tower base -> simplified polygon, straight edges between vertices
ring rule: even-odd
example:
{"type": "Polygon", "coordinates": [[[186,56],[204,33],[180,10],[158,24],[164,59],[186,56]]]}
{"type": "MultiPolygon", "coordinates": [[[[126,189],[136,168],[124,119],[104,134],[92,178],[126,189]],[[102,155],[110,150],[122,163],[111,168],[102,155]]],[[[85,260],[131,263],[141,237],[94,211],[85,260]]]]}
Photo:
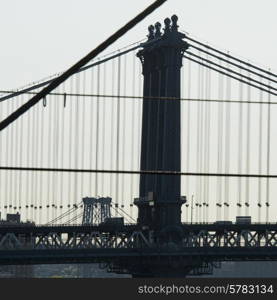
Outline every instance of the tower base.
{"type": "Polygon", "coordinates": [[[220,263],[211,262],[195,259],[184,259],[181,257],[176,256],[162,257],[155,257],[157,258],[149,257],[144,257],[140,259],[130,259],[124,262],[120,261],[111,263],[106,266],[109,273],[110,272],[121,274],[131,274],[133,278],[184,278],[188,276],[194,276],[209,275],[213,274],[213,268],[220,268],[220,263]]]}

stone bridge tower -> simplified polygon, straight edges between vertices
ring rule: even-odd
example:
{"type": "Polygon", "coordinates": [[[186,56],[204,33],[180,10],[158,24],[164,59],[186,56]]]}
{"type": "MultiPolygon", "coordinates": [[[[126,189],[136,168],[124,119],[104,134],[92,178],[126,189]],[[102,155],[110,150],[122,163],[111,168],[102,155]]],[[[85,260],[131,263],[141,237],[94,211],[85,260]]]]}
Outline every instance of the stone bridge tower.
{"type": "MultiPolygon", "coordinates": [[[[141,148],[141,170],[180,171],[181,161],[181,142],[180,133],[181,129],[180,118],[180,72],[182,65],[182,59],[184,51],[188,48],[188,44],[182,39],[186,36],[178,31],[177,16],[173,15],[171,19],[166,18],[165,21],[164,33],[161,33],[161,24],[156,22],[155,26],[149,26],[149,30],[148,41],[142,49],[137,54],[142,63],[144,80],[143,101],[142,137],[141,148]]],[[[185,202],[185,198],[181,196],[181,179],[179,175],[140,175],[140,197],[134,200],[139,209],[138,224],[149,227],[155,230],[162,230],[174,226],[178,226],[181,222],[181,205],[185,202]]]]}

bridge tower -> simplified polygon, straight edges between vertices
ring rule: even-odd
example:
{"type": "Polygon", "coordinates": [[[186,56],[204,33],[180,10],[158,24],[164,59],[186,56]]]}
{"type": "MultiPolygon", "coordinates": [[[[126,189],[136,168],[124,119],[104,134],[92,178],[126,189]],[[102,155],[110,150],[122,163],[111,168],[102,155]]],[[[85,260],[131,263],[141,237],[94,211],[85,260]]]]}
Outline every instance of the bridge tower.
{"type": "Polygon", "coordinates": [[[99,224],[104,222],[106,218],[110,218],[111,216],[110,208],[112,199],[108,197],[104,198],[92,198],[87,197],[83,198],[83,203],[84,207],[82,223],[84,225],[99,224]]]}
{"type": "MultiPolygon", "coordinates": [[[[137,54],[141,61],[144,79],[143,102],[142,136],[141,149],[141,170],[180,171],[181,161],[181,145],[180,134],[181,130],[180,115],[180,75],[183,54],[189,45],[183,40],[185,34],[178,32],[177,15],[172,15],[171,20],[168,18],[164,19],[165,26],[163,35],[161,32],[161,25],[158,21],[154,26],[149,26],[148,42],[137,54]],[[173,98],[178,98],[166,100],[166,97],[173,98]]],[[[140,197],[136,199],[134,203],[138,206],[138,224],[149,227],[156,231],[165,230],[168,228],[178,227],[181,223],[181,206],[185,201],[185,197],[181,197],[181,178],[177,175],[140,175],[140,197]]]]}

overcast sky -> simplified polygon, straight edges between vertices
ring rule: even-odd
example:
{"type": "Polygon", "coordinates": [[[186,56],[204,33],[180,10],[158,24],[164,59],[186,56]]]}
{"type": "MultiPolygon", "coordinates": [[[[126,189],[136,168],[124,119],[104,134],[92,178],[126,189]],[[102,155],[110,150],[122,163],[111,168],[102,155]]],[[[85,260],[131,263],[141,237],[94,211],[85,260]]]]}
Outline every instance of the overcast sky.
{"type": "MultiPolygon", "coordinates": [[[[46,1],[38,0],[1,0],[1,10],[0,27],[1,39],[0,62],[0,89],[7,89],[16,88],[66,69],[78,60],[128,21],[154,0],[131,1],[123,0],[112,1],[104,0],[100,1],[92,0],[50,0],[46,1]]],[[[169,0],[164,5],[132,30],[123,38],[111,47],[108,51],[113,50],[144,38],[147,33],[147,25],[160,21],[176,12],[179,17],[180,28],[204,41],[267,67],[277,70],[277,42],[276,35],[277,21],[276,17],[277,5],[277,0],[208,0],[169,0]]]]}
{"type": "MultiPolygon", "coordinates": [[[[65,70],[107,38],[146,7],[151,4],[153,0],[128,1],[124,0],[111,1],[79,0],[50,0],[46,1],[38,0],[0,0],[1,6],[0,28],[1,38],[0,63],[0,90],[17,88],[59,72],[65,70]]],[[[168,0],[164,5],[109,48],[106,52],[110,52],[145,38],[148,32],[147,27],[174,14],[178,14],[180,28],[200,40],[245,59],[277,72],[277,64],[276,55],[277,51],[276,28],[276,22],[277,0],[168,0]]],[[[81,186],[76,183],[74,189],[82,191],[78,197],[73,193],[70,201],[76,201],[85,195],[94,196],[91,191],[92,185],[84,184],[86,191],[81,190],[81,186]]],[[[53,106],[48,105],[45,109],[40,107],[44,112],[44,117],[51,125],[53,106]]],[[[49,138],[52,127],[44,125],[45,130],[41,137],[43,141],[52,147],[56,143],[50,143],[44,136],[49,138]]],[[[88,126],[78,127],[81,133],[83,128],[91,128],[94,118],[88,112],[85,118],[88,126]]],[[[2,155],[5,164],[14,160],[17,156],[6,150],[6,155],[2,155]]],[[[45,154],[45,165],[56,162],[53,147],[52,156],[45,154]]],[[[61,146],[60,153],[62,158],[71,163],[69,151],[63,151],[61,146]]],[[[16,203],[20,200],[11,193],[10,198],[2,197],[7,201],[11,200],[16,203]]],[[[277,128],[275,120],[272,124],[271,135],[276,136],[277,128]]],[[[70,124],[69,109],[64,109],[65,120],[70,124]]],[[[31,126],[38,132],[44,123],[40,122],[37,126],[31,126]]],[[[271,146],[272,153],[276,153],[277,146],[274,141],[271,146]]],[[[25,144],[20,148],[14,149],[26,149],[25,153],[29,153],[29,149],[25,144]]],[[[252,160],[251,168],[257,167],[257,160],[252,160]]],[[[252,130],[256,135],[254,123],[257,127],[257,121],[252,122],[252,130]]],[[[213,145],[216,149],[210,152],[217,153],[216,136],[213,145]]],[[[271,194],[276,194],[275,185],[271,184],[272,189],[271,194]]],[[[4,196],[9,186],[4,178],[5,191],[4,196]]],[[[189,197],[194,191],[192,186],[189,192],[185,191],[189,197]]],[[[46,194],[48,203],[54,200],[46,194]]],[[[261,201],[265,202],[265,194],[262,188],[263,196],[261,201]]],[[[30,135],[30,130],[25,130],[26,137],[30,135]]],[[[70,126],[64,126],[71,135],[70,126]]],[[[69,199],[57,198],[65,203],[69,199]]],[[[26,198],[30,201],[36,197],[30,198],[26,193],[26,198]]],[[[272,111],[273,121],[277,112],[272,111]]],[[[67,190],[67,184],[71,185],[67,182],[62,186],[67,190]]],[[[266,123],[267,113],[262,116],[266,123]]],[[[274,155],[271,156],[273,163],[275,169],[274,155]]],[[[271,172],[275,175],[275,171],[271,165],[271,172]]],[[[250,194],[252,202],[257,200],[250,194]]],[[[106,139],[109,135],[109,130],[106,130],[106,139]]],[[[0,144],[6,145],[4,138],[0,144]]],[[[256,142],[257,135],[251,139],[256,142]]],[[[236,196],[232,202],[235,206],[236,196]]],[[[107,123],[108,117],[102,121],[107,123]]],[[[216,186],[214,182],[210,190],[216,186]]],[[[89,107],[94,107],[91,101],[89,107]]],[[[69,146],[63,149],[71,149],[69,146]]],[[[276,211],[276,205],[272,211],[276,211]]],[[[72,190],[68,189],[69,195],[72,190]]],[[[129,196],[128,201],[133,199],[129,196]]],[[[263,129],[267,128],[265,123],[263,129]]],[[[253,116],[251,120],[256,120],[253,116]]],[[[103,126],[99,128],[109,128],[103,126]]]]}

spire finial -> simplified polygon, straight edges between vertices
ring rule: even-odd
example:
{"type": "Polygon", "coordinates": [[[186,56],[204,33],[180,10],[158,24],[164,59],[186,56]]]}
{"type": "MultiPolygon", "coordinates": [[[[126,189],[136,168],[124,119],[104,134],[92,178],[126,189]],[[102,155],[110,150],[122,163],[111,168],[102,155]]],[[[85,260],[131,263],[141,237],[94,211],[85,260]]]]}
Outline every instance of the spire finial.
{"type": "Polygon", "coordinates": [[[172,31],[178,31],[178,27],[179,27],[177,24],[178,19],[177,15],[173,15],[171,18],[172,22],[172,28],[171,26],[172,31]]]}
{"type": "Polygon", "coordinates": [[[165,26],[164,30],[164,34],[166,34],[170,33],[170,28],[171,20],[168,18],[167,17],[164,21],[165,26]]]}
{"type": "Polygon", "coordinates": [[[154,39],[155,35],[154,37],[154,26],[152,25],[151,24],[148,28],[149,33],[147,37],[148,37],[148,40],[150,40],[154,39]]]}
{"type": "Polygon", "coordinates": [[[155,25],[155,30],[156,28],[155,35],[156,38],[161,36],[161,23],[160,22],[156,22],[155,25]]]}

